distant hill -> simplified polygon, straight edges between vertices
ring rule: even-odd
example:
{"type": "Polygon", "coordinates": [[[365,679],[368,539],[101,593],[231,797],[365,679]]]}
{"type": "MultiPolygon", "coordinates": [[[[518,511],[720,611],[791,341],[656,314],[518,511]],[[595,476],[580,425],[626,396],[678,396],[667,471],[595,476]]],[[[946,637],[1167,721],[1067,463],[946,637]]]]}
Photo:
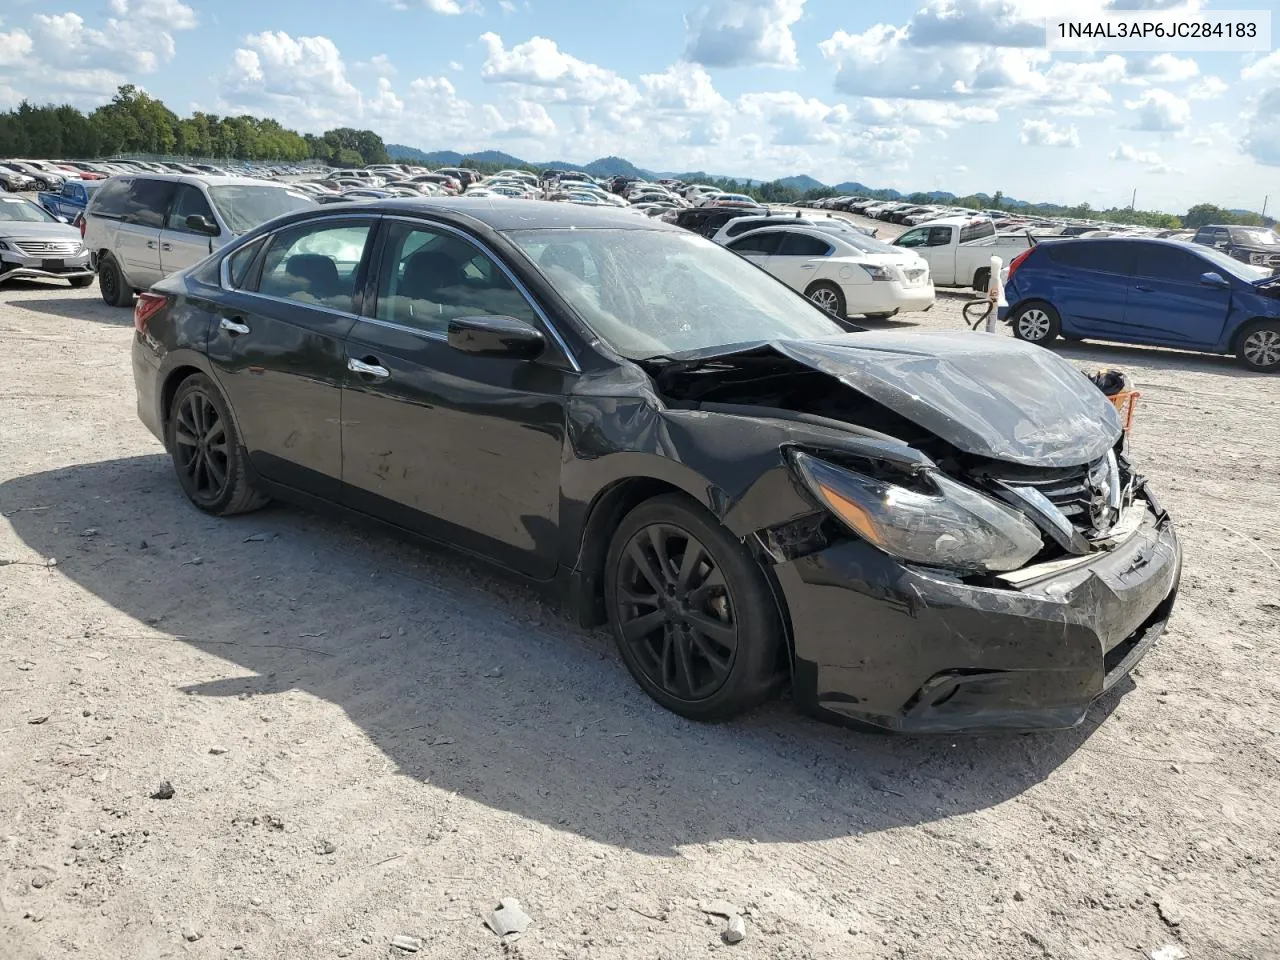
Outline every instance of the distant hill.
{"type": "Polygon", "coordinates": [[[783,186],[798,190],[803,192],[813,189],[822,189],[827,185],[808,175],[798,175],[780,179],[779,183],[783,186]]]}

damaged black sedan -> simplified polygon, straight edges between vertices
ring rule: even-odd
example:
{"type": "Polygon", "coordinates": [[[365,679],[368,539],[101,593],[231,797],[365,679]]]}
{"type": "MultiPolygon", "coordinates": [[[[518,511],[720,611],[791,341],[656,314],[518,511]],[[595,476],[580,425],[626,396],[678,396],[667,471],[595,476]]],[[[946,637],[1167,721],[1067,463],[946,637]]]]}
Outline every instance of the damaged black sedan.
{"type": "Polygon", "coordinates": [[[789,683],[799,706],[826,716],[897,731],[1062,728],[1080,722],[1092,701],[1126,675],[1163,631],[1177,592],[1182,554],[1170,519],[1130,460],[1114,407],[1086,377],[1047,350],[990,335],[851,332],[762,270],[698,236],[631,213],[546,203],[457,199],[387,201],[306,211],[275,220],[140,296],[133,353],[139,416],[171,453],[180,486],[198,508],[218,516],[251,510],[274,498],[339,508],[468,552],[557,591],[585,626],[608,621],[634,679],[657,702],[691,719],[721,719],[755,706],[789,683]]]}

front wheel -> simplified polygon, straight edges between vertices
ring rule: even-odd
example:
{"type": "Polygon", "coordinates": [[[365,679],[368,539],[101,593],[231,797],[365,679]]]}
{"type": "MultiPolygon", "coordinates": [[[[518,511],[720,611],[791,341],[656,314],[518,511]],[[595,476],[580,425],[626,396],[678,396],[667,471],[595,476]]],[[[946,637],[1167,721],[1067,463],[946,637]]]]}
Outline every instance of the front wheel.
{"type": "Polygon", "coordinates": [[[660,705],[687,718],[704,721],[722,720],[745,711],[767,700],[782,677],[779,659],[783,646],[782,620],[762,570],[743,546],[711,514],[681,495],[671,494],[648,500],[626,516],[614,535],[606,560],[606,604],[620,654],[638,684],[660,705]]]}
{"type": "Polygon", "coordinates": [[[1023,306],[1009,319],[1015,337],[1026,342],[1042,345],[1052,342],[1060,334],[1061,326],[1059,314],[1051,305],[1043,302],[1033,302],[1023,306]]]}
{"type": "Polygon", "coordinates": [[[174,395],[166,428],[166,445],[171,454],[180,485],[193,504],[203,511],[219,517],[254,511],[266,504],[268,499],[256,490],[248,472],[246,457],[228,408],[220,393],[210,380],[202,374],[195,374],[183,381],[174,395]]]}
{"type": "Polygon", "coordinates": [[[1280,372],[1280,323],[1271,322],[1258,325],[1248,330],[1241,339],[1237,355],[1238,360],[1249,369],[1262,372],[1280,372]]]}
{"type": "Polygon", "coordinates": [[[75,277],[68,280],[72,288],[86,288],[94,282],[94,278],[91,274],[90,276],[75,277]]]}
{"type": "Polygon", "coordinates": [[[809,286],[804,295],[825,312],[836,318],[844,318],[846,314],[846,302],[842,291],[837,285],[828,281],[819,281],[809,286]]]}

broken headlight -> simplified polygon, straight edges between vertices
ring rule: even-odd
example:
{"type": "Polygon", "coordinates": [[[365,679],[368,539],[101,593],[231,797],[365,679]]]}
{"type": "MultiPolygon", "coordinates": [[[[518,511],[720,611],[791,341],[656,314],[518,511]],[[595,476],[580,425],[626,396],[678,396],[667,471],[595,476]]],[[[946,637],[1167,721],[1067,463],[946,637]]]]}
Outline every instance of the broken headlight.
{"type": "Polygon", "coordinates": [[[809,490],[850,529],[877,548],[903,560],[973,572],[1003,572],[1021,568],[1040,552],[1044,544],[1038,530],[1027,518],[990,498],[933,470],[914,476],[912,488],[884,479],[872,478],[832,464],[796,450],[792,455],[792,463],[809,490]]]}

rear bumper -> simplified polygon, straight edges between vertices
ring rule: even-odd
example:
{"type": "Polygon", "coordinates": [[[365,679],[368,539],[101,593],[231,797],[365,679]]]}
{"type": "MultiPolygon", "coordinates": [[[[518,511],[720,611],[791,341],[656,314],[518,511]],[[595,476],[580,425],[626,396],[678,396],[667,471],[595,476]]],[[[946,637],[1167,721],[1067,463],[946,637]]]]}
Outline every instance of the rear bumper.
{"type": "Polygon", "coordinates": [[[1149,510],[1140,528],[1123,545],[1084,564],[1016,589],[969,586],[925,569],[902,564],[862,542],[847,542],[774,568],[790,614],[795,648],[794,696],[798,705],[815,714],[892,731],[913,733],[1068,728],[1081,723],[1093,701],[1125,677],[1162,633],[1175,601],[1181,570],[1181,548],[1169,518],[1149,510]]]}
{"type": "Polygon", "coordinates": [[[897,281],[890,280],[843,286],[847,307],[847,313],[851,315],[866,314],[923,311],[931,308],[937,298],[932,283],[918,286],[907,286],[897,281]]]}
{"type": "Polygon", "coordinates": [[[142,333],[135,333],[131,352],[132,360],[132,369],[137,395],[137,415],[144,425],[163,445],[165,441],[160,406],[160,357],[146,344],[142,333]]]}

